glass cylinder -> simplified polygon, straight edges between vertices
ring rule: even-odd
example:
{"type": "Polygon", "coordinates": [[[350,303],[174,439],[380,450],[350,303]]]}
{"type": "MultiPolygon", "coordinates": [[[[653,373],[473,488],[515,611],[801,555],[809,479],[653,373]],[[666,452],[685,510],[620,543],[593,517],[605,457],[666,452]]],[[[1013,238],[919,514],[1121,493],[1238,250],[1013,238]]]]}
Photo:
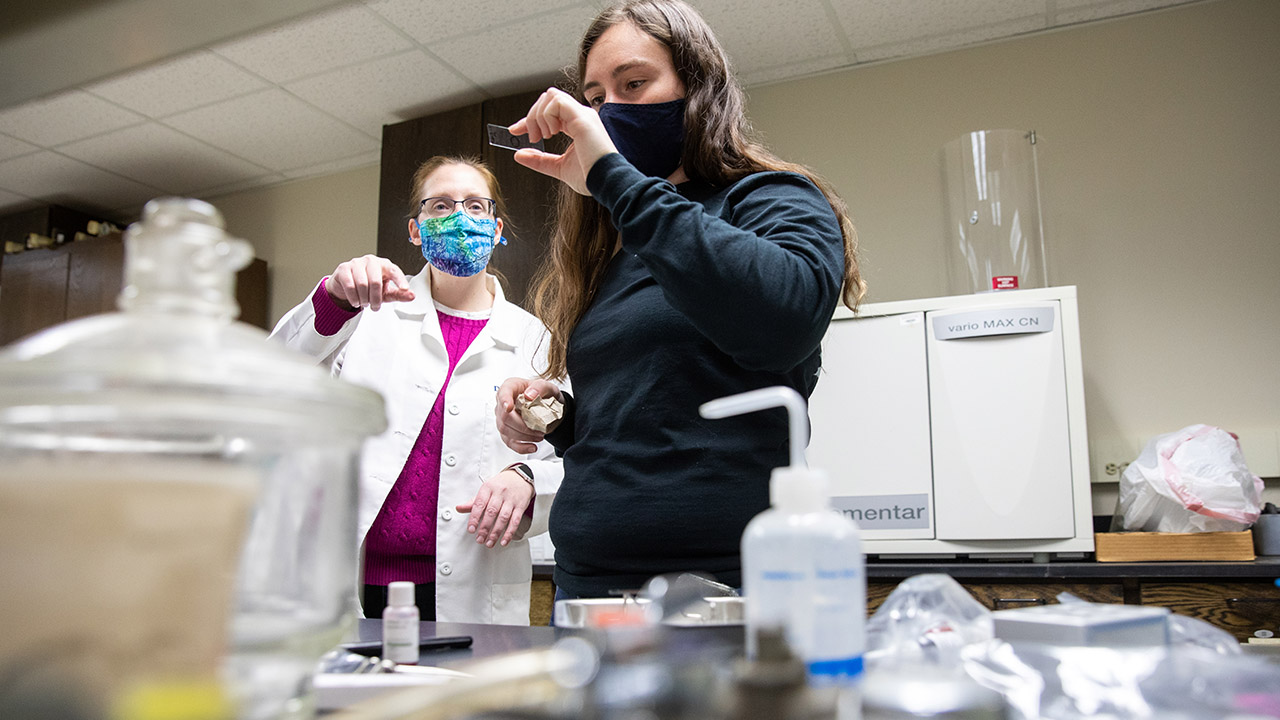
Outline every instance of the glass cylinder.
{"type": "Polygon", "coordinates": [[[1009,289],[1046,287],[1048,283],[1040,205],[1035,131],[983,130],[969,133],[946,144],[942,150],[948,222],[947,242],[948,288],[950,294],[965,294],[1009,289]]]}
{"type": "Polygon", "coordinates": [[[210,717],[209,697],[217,697],[237,719],[300,717],[311,714],[310,677],[318,657],[337,642],[354,607],[356,462],[364,438],[386,428],[382,399],[375,393],[340,381],[249,325],[235,322],[234,273],[253,257],[248,243],[225,235],[218,211],[200,200],[154,199],[126,233],[125,283],[118,311],[76,320],[43,331],[0,351],[0,628],[0,660],[10,682],[1,694],[18,691],[26,708],[60,707],[71,696],[94,717],[136,717],[139,707],[165,711],[148,717],[210,717]]]}

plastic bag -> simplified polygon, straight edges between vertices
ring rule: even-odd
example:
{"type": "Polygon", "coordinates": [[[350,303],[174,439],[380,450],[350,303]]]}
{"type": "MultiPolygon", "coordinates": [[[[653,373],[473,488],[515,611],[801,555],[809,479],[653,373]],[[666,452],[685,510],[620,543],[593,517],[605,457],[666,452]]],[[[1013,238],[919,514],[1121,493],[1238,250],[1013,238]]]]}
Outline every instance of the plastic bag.
{"type": "Polygon", "coordinates": [[[1193,425],[1178,431],[1158,436],[1149,442],[1137,459],[1126,468],[1120,480],[1118,504],[1113,529],[1164,532],[1235,532],[1247,529],[1257,520],[1261,507],[1262,479],[1248,471],[1237,438],[1221,428],[1205,425],[1193,425]]]}
{"type": "Polygon", "coordinates": [[[867,650],[864,656],[869,669],[900,664],[923,664],[954,665],[958,660],[960,651],[966,645],[991,639],[993,635],[991,613],[956,581],[945,573],[925,573],[908,578],[897,586],[867,622],[867,650]]]}
{"type": "Polygon", "coordinates": [[[1280,674],[1267,659],[1239,654],[1225,656],[1195,645],[1143,648],[1066,647],[994,640],[965,647],[960,658],[966,673],[980,684],[1003,694],[1017,720],[1080,720],[1104,718],[1111,720],[1213,720],[1280,717],[1280,674]]]}

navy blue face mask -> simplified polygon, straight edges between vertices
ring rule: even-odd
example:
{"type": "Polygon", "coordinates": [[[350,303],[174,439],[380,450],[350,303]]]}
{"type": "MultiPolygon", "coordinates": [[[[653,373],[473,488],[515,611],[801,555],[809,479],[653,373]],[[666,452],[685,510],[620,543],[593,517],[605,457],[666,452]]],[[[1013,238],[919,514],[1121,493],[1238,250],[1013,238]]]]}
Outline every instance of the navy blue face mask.
{"type": "Polygon", "coordinates": [[[682,98],[668,102],[648,104],[604,103],[599,107],[598,114],[612,141],[622,155],[645,175],[667,179],[680,165],[684,138],[684,116],[685,100],[682,98]]]}

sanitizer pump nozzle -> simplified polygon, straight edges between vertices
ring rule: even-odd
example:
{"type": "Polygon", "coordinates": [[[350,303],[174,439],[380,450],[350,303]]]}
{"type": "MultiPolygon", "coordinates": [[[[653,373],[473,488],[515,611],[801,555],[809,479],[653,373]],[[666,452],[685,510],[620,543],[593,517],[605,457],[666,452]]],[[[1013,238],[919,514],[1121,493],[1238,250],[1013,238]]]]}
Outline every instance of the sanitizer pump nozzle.
{"type": "Polygon", "coordinates": [[[706,418],[721,418],[769,408],[785,407],[789,413],[791,466],[773,469],[770,482],[771,508],[754,517],[744,531],[741,546],[746,617],[746,641],[748,657],[756,657],[760,630],[781,628],[794,653],[806,662],[810,682],[817,685],[854,685],[860,679],[865,646],[866,578],[859,531],[854,521],[831,509],[825,472],[807,467],[803,454],[809,432],[806,402],[793,389],[779,386],[761,389],[714,400],[701,406],[700,413],[706,418]]]}

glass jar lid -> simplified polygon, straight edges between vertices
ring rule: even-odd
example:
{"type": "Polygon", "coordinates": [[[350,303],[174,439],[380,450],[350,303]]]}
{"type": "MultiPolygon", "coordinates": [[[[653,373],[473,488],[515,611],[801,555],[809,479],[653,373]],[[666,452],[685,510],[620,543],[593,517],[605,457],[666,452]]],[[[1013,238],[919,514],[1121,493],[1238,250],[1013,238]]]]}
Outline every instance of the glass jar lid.
{"type": "Polygon", "coordinates": [[[234,298],[235,273],[253,258],[249,243],[226,235],[220,213],[212,206],[199,200],[168,198],[149,201],[140,220],[126,230],[125,284],[119,299],[120,311],[75,320],[41,331],[0,351],[0,425],[6,442],[39,447],[72,447],[146,438],[175,443],[217,443],[229,437],[296,442],[357,442],[386,428],[383,400],[375,391],[338,380],[311,359],[270,341],[262,330],[232,320],[239,311],[234,298]]]}

